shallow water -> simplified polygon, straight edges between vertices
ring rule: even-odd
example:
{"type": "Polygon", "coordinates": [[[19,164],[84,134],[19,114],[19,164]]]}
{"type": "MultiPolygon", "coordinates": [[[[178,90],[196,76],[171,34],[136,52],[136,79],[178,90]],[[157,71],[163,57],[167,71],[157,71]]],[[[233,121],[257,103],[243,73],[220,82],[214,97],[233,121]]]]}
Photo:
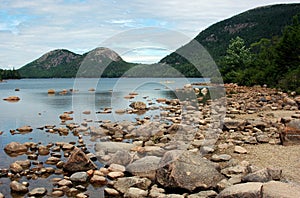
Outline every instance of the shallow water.
{"type": "MultiPolygon", "coordinates": [[[[107,120],[118,121],[126,120],[133,121],[137,117],[152,116],[159,114],[159,110],[149,111],[142,115],[130,114],[115,114],[113,110],[120,109],[127,109],[131,101],[155,102],[155,98],[177,98],[175,88],[181,88],[186,84],[196,82],[204,82],[206,79],[193,78],[189,79],[181,78],[164,79],[160,78],[111,78],[109,79],[33,79],[9,80],[0,84],[0,131],[4,132],[0,137],[0,168],[8,168],[9,164],[17,160],[25,160],[27,156],[10,157],[4,153],[3,149],[8,143],[13,141],[20,142],[33,142],[45,145],[52,142],[62,141],[67,142],[77,142],[77,137],[71,134],[64,136],[48,133],[44,130],[39,130],[35,128],[48,124],[59,126],[60,122],[59,115],[67,111],[74,111],[73,118],[73,122],[81,123],[85,120],[93,120],[89,125],[98,125],[95,121],[107,120]],[[30,125],[34,129],[31,133],[11,135],[10,131],[24,125],[30,125]],[[20,102],[13,103],[1,100],[9,96],[17,96],[21,98],[20,102]],[[112,114],[101,114],[95,113],[105,108],[112,108],[112,114]],[[130,100],[123,98],[131,92],[136,92],[139,94],[133,99],[130,100]],[[52,89],[56,90],[55,95],[48,95],[47,90],[52,89]],[[59,94],[64,89],[68,89],[67,94],[59,94]],[[87,110],[91,111],[90,115],[81,114],[87,110]],[[14,91],[17,87],[21,91],[14,91]],[[93,87],[95,91],[88,91],[93,87]],[[73,93],[68,90],[73,89],[73,93]]],[[[52,186],[48,179],[58,176],[52,175],[48,178],[40,179],[30,183],[30,190],[34,187],[43,186],[51,188],[52,186]]],[[[9,179],[5,178],[0,178],[0,192],[4,193],[7,197],[11,196],[8,188],[9,179]]],[[[89,151],[93,152],[94,140],[88,136],[83,137],[89,151]]],[[[89,185],[88,189],[92,192],[102,188],[89,185]]],[[[43,157],[39,156],[39,160],[44,161],[43,157]]],[[[21,181],[25,180],[22,177],[21,181]]]]}

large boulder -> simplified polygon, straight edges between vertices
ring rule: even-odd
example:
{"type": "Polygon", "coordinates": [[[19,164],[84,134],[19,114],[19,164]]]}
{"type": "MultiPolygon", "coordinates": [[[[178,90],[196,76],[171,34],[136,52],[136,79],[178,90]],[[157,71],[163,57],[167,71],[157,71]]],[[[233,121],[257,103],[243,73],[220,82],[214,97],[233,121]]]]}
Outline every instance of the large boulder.
{"type": "Polygon", "coordinates": [[[145,177],[146,177],[152,180],[155,180],[156,176],[156,170],[158,169],[159,163],[161,159],[160,157],[152,156],[147,156],[145,157],[140,159],[128,165],[126,168],[127,171],[136,176],[145,177]]]}
{"type": "Polygon", "coordinates": [[[248,182],[250,183],[246,183],[234,185],[224,189],[224,190],[220,192],[220,194],[215,198],[256,198],[261,197],[261,191],[262,183],[258,182],[248,182]]]}
{"type": "Polygon", "coordinates": [[[18,142],[12,142],[7,145],[6,145],[4,149],[7,154],[13,156],[21,155],[22,154],[26,153],[28,149],[27,146],[18,142]]]}
{"type": "Polygon", "coordinates": [[[83,151],[76,147],[75,147],[68,160],[64,165],[63,167],[65,171],[72,172],[86,171],[92,169],[96,169],[97,167],[86,155],[83,151]]]}
{"type": "Polygon", "coordinates": [[[192,191],[197,188],[202,188],[207,189],[216,187],[217,183],[224,178],[216,169],[212,162],[208,160],[203,158],[197,153],[186,151],[172,150],[174,151],[169,151],[164,155],[159,164],[156,177],[158,182],[163,186],[169,188],[179,188],[186,189],[192,191]]]}

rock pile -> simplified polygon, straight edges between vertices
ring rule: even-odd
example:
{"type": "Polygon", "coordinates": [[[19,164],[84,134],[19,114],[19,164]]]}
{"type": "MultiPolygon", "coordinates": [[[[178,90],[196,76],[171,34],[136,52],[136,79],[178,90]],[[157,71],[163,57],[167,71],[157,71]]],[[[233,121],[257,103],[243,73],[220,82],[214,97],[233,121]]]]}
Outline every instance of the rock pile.
{"type": "MultiPolygon", "coordinates": [[[[281,169],[269,167],[258,168],[247,161],[241,160],[243,156],[248,155],[247,145],[267,144],[276,145],[288,140],[293,144],[298,142],[290,140],[286,132],[283,138],[282,133],[287,126],[300,130],[299,97],[292,97],[276,90],[262,87],[241,87],[233,84],[225,85],[227,97],[209,100],[204,103],[198,103],[198,96],[184,99],[169,99],[159,98],[147,103],[141,102],[132,102],[129,106],[133,109],[116,110],[120,113],[135,113],[142,111],[160,110],[159,115],[151,117],[138,118],[134,121],[113,122],[109,120],[103,120],[96,126],[87,121],[80,124],[72,122],[71,112],[66,112],[59,116],[64,125],[57,127],[53,125],[46,125],[40,128],[48,133],[63,135],[73,135],[77,137],[77,142],[59,142],[42,145],[32,142],[21,143],[12,142],[5,146],[4,150],[9,155],[27,155],[27,160],[13,162],[8,168],[0,170],[0,177],[8,177],[12,180],[10,187],[12,192],[30,196],[53,196],[88,197],[90,193],[87,186],[103,187],[103,195],[107,197],[149,197],[153,198],[168,197],[188,198],[203,197],[216,197],[220,198],[239,197],[300,197],[299,185],[286,182],[281,169]],[[34,179],[48,176],[53,174],[59,175],[51,178],[53,189],[47,189],[41,187],[32,189],[29,183],[17,181],[21,178],[34,179]],[[88,150],[83,140],[83,135],[88,136],[94,141],[98,141],[94,146],[94,153],[88,150]],[[47,160],[41,161],[40,156],[44,156],[47,160]],[[283,112],[290,116],[283,117],[283,112]],[[97,159],[101,164],[95,162],[97,159]]],[[[195,90],[197,94],[208,94],[208,89],[194,88],[189,84],[183,89],[178,91],[185,97],[195,90]]],[[[109,108],[109,113],[115,112],[109,108]]],[[[136,92],[129,95],[136,96],[136,92]]]]}

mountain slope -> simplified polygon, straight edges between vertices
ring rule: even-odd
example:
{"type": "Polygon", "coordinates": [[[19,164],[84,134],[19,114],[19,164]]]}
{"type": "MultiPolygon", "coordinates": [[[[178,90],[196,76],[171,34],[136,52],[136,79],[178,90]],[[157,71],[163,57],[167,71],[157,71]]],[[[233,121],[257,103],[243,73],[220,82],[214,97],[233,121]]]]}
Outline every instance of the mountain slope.
{"type": "MultiPolygon", "coordinates": [[[[242,13],[220,22],[214,24],[197,35],[194,39],[205,47],[217,63],[221,56],[225,55],[227,48],[231,39],[240,36],[245,40],[247,45],[258,41],[262,38],[271,38],[275,36],[281,36],[283,30],[285,26],[291,23],[292,17],[299,13],[300,13],[300,4],[278,4],[280,5],[275,5],[256,8],[242,13]]],[[[180,48],[173,53],[163,58],[159,63],[166,63],[171,65],[188,64],[187,60],[179,55],[177,54],[178,50],[184,51],[190,49],[190,42],[184,46],[180,48]]]]}
{"type": "Polygon", "coordinates": [[[122,76],[123,73],[132,67],[133,64],[125,62],[117,53],[107,48],[97,48],[82,55],[76,54],[70,51],[63,49],[59,49],[51,51],[43,55],[39,58],[30,63],[29,63],[18,70],[22,78],[67,78],[79,76],[82,77],[100,77],[100,75],[103,77],[117,77],[122,76]]]}

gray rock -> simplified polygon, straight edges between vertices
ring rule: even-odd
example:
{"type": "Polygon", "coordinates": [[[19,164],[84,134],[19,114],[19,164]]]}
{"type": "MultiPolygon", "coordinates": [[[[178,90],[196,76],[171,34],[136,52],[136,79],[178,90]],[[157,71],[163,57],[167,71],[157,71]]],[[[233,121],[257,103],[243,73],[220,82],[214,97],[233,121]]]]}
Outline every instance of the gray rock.
{"type": "Polygon", "coordinates": [[[165,187],[172,188],[182,188],[191,191],[199,187],[205,189],[209,188],[216,187],[217,183],[224,178],[216,169],[212,162],[211,162],[206,159],[202,158],[199,154],[191,152],[174,150],[166,153],[161,160],[157,172],[157,181],[165,187]]]}
{"type": "Polygon", "coordinates": [[[158,188],[156,184],[152,186],[150,191],[149,196],[152,198],[161,198],[166,197],[165,193],[164,195],[165,191],[163,188],[158,188]]]}
{"type": "Polygon", "coordinates": [[[20,155],[26,153],[28,149],[27,146],[18,142],[13,142],[9,143],[9,144],[5,146],[4,150],[7,154],[11,156],[15,156],[20,155]]]}
{"type": "Polygon", "coordinates": [[[127,171],[136,176],[145,177],[146,177],[152,180],[155,180],[156,176],[156,170],[158,169],[159,163],[161,159],[160,157],[152,156],[147,156],[145,157],[140,159],[128,165],[126,168],[127,171]]]}
{"type": "Polygon", "coordinates": [[[76,147],[75,147],[67,162],[65,163],[63,167],[66,171],[71,172],[86,171],[92,169],[96,169],[97,167],[86,155],[85,153],[76,147]]]}
{"type": "Polygon", "coordinates": [[[126,193],[125,191],[124,197],[127,198],[143,198],[147,197],[148,193],[148,191],[147,190],[143,190],[138,188],[132,187],[130,187],[126,193]]]}
{"type": "Polygon", "coordinates": [[[118,151],[130,151],[134,146],[133,144],[120,142],[99,142],[95,144],[95,151],[98,152],[103,151],[107,153],[116,153],[118,151]]]}
{"type": "Polygon", "coordinates": [[[118,151],[114,154],[111,156],[111,158],[107,164],[118,164],[126,166],[127,165],[131,162],[132,158],[128,151],[118,150],[120,151],[118,151]]]}
{"type": "Polygon", "coordinates": [[[115,189],[122,193],[126,193],[130,187],[135,187],[139,188],[143,190],[148,190],[151,184],[151,180],[147,179],[148,178],[130,177],[125,177],[123,178],[118,178],[114,185],[113,185],[115,189]]]}
{"type": "Polygon", "coordinates": [[[298,184],[284,183],[276,181],[270,181],[262,186],[262,193],[261,193],[263,198],[296,198],[300,197],[300,185],[298,184]]]}
{"type": "Polygon", "coordinates": [[[260,190],[261,192],[262,183],[256,182],[248,182],[250,183],[246,183],[234,185],[230,187],[226,188],[222,191],[219,194],[216,198],[256,198],[261,197],[260,190]]]}
{"type": "Polygon", "coordinates": [[[28,192],[28,188],[20,183],[16,181],[12,181],[10,184],[10,188],[12,192],[21,193],[23,194],[28,192]]]}
{"type": "Polygon", "coordinates": [[[244,182],[267,182],[273,180],[280,180],[281,178],[281,176],[282,170],[278,169],[263,168],[265,169],[262,169],[252,173],[250,173],[243,177],[242,180],[244,182]]]}
{"type": "Polygon", "coordinates": [[[28,193],[29,196],[42,196],[46,194],[47,193],[47,189],[42,187],[38,188],[35,188],[28,193]]]}
{"type": "Polygon", "coordinates": [[[88,178],[88,174],[85,172],[77,172],[75,173],[70,176],[70,180],[73,182],[86,182],[88,178]]]}

